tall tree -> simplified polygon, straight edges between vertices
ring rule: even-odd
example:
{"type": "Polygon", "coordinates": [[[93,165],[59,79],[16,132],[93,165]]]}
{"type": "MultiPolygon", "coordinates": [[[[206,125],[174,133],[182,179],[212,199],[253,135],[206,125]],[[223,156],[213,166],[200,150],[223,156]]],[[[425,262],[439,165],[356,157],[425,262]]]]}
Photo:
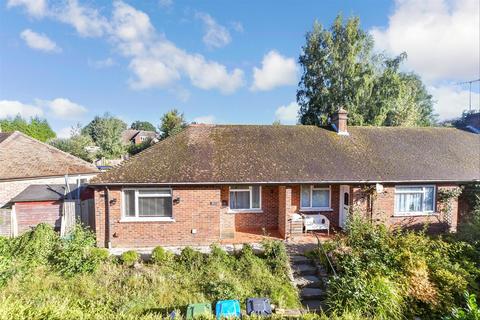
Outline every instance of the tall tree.
{"type": "Polygon", "coordinates": [[[72,134],[70,138],[64,138],[54,139],[49,142],[51,145],[65,152],[69,153],[82,159],[91,162],[96,159],[96,153],[88,151],[88,147],[96,146],[92,139],[89,135],[82,135],[77,124],[77,126],[72,128],[72,134]]]}
{"type": "Polygon", "coordinates": [[[28,121],[19,115],[18,114],[15,118],[11,119],[4,119],[0,120],[0,127],[2,132],[8,132],[19,131],[40,141],[45,142],[56,137],[55,133],[50,126],[46,119],[42,119],[38,117],[33,117],[28,121]]]}
{"type": "Polygon", "coordinates": [[[356,17],[349,19],[345,22],[340,14],[328,30],[317,22],[314,23],[313,30],[307,33],[306,41],[299,59],[303,72],[297,92],[297,101],[300,106],[299,117],[302,124],[325,125],[329,116],[341,106],[349,111],[349,123],[355,125],[399,125],[408,126],[431,125],[434,121],[432,96],[429,95],[419,77],[412,73],[405,73],[398,71],[402,62],[406,57],[405,53],[393,58],[373,54],[374,39],[360,28],[360,21],[356,17]]]}
{"type": "Polygon", "coordinates": [[[156,131],[156,129],[154,125],[147,121],[141,121],[137,120],[131,124],[131,129],[149,131],[156,131]]]}
{"type": "Polygon", "coordinates": [[[95,143],[101,150],[99,156],[110,158],[117,158],[126,153],[126,149],[122,142],[121,137],[123,131],[127,129],[127,124],[121,120],[107,113],[102,116],[96,116],[86,127],[82,129],[82,134],[89,135],[95,143]]]}
{"type": "Polygon", "coordinates": [[[164,114],[161,119],[161,122],[159,126],[159,130],[161,131],[161,138],[164,139],[168,137],[176,134],[182,130],[186,127],[186,122],[183,113],[181,113],[176,109],[172,109],[164,114]]]}

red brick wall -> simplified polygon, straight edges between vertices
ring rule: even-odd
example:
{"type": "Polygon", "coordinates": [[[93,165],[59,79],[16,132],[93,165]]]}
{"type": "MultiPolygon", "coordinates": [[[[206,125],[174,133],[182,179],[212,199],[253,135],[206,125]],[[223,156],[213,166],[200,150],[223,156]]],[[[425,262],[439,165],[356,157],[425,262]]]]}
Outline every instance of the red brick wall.
{"type": "MultiPolygon", "coordinates": [[[[278,212],[279,208],[278,197],[278,186],[262,186],[261,191],[262,195],[261,199],[262,213],[254,212],[251,213],[247,212],[242,212],[234,213],[235,229],[237,231],[245,231],[265,228],[266,229],[278,229],[278,212]]],[[[229,186],[222,186],[222,201],[229,201],[229,186]]]]}
{"type": "MultiPolygon", "coordinates": [[[[111,242],[112,247],[146,247],[162,245],[199,245],[210,244],[220,240],[220,188],[215,186],[209,187],[198,187],[193,188],[173,187],[173,199],[180,198],[180,202],[173,205],[173,214],[174,222],[158,222],[152,221],[130,222],[121,222],[121,212],[122,200],[120,188],[111,188],[109,192],[110,204],[111,242]],[[197,233],[192,235],[192,229],[196,229],[197,233]]],[[[105,203],[102,189],[96,189],[95,194],[96,221],[95,226],[98,245],[107,247],[108,243],[105,234],[105,203]]]]}
{"type": "MultiPolygon", "coordinates": [[[[439,184],[436,189],[435,214],[419,216],[397,217],[394,216],[395,194],[395,185],[384,185],[384,191],[374,199],[373,210],[373,221],[379,223],[384,223],[391,227],[397,227],[401,226],[414,229],[419,229],[428,223],[430,227],[430,232],[441,232],[448,228],[445,222],[445,218],[440,211],[440,206],[438,202],[438,190],[457,187],[454,185],[439,184]]],[[[368,204],[366,196],[361,190],[362,186],[353,186],[351,190],[352,195],[351,197],[354,204],[353,210],[357,209],[368,218],[370,218],[370,213],[367,209],[368,204]]],[[[451,226],[452,230],[456,230],[458,215],[458,200],[452,200],[452,217],[451,226]]]]}
{"type": "Polygon", "coordinates": [[[45,201],[43,202],[20,202],[15,204],[15,209],[17,220],[19,234],[30,230],[37,225],[41,223],[46,223],[58,230],[60,230],[61,220],[61,202],[57,201],[45,201]]]}

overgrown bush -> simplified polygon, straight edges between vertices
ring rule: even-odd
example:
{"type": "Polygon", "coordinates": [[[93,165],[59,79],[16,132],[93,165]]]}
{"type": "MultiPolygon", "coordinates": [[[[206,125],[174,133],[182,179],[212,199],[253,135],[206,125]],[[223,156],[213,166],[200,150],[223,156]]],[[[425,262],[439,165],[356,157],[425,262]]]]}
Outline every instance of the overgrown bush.
{"type": "Polygon", "coordinates": [[[152,262],[158,264],[163,264],[169,262],[173,259],[173,254],[168,251],[167,251],[162,247],[158,246],[153,249],[151,257],[152,262]]]}
{"type": "Polygon", "coordinates": [[[421,232],[389,230],[383,225],[375,225],[362,219],[359,215],[353,214],[347,224],[347,235],[338,237],[324,246],[339,275],[330,280],[327,295],[327,304],[331,312],[341,315],[345,311],[359,313],[366,317],[376,317],[380,319],[394,319],[418,317],[424,319],[440,317],[462,302],[465,289],[477,292],[480,273],[475,258],[475,248],[469,243],[457,241],[449,237],[445,238],[440,237],[432,238],[421,232]]]}
{"type": "Polygon", "coordinates": [[[120,257],[120,261],[121,261],[123,265],[128,266],[132,266],[139,261],[140,257],[140,256],[136,251],[132,250],[128,250],[128,251],[123,252],[120,257]]]}

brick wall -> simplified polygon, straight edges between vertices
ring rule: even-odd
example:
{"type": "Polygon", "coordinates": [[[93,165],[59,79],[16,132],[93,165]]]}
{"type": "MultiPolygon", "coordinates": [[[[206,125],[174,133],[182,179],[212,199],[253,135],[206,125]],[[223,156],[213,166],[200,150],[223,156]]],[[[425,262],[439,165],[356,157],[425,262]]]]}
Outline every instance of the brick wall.
{"type": "MultiPolygon", "coordinates": [[[[210,244],[220,240],[220,187],[206,187],[184,188],[177,187],[173,188],[173,199],[180,198],[180,202],[173,205],[173,216],[174,222],[157,222],[153,221],[121,222],[122,193],[120,188],[111,188],[109,192],[110,206],[111,243],[112,247],[146,247],[162,245],[201,245],[210,244]],[[196,229],[196,234],[192,234],[192,229],[196,229]]],[[[95,189],[95,227],[97,238],[98,246],[107,246],[105,222],[105,192],[101,189],[95,189]]]]}
{"type": "MultiPolygon", "coordinates": [[[[0,208],[12,198],[18,194],[30,185],[35,184],[64,184],[65,180],[63,176],[61,177],[49,177],[34,179],[17,180],[3,181],[0,182],[0,208]]],[[[69,177],[69,183],[76,183],[76,181],[79,176],[75,175],[69,177]]],[[[89,175],[80,175],[80,179],[81,178],[90,178],[96,175],[91,175],[91,174],[89,175]]]]}
{"type": "MultiPolygon", "coordinates": [[[[278,229],[278,214],[279,210],[278,195],[278,186],[262,186],[261,191],[262,195],[261,199],[262,213],[256,212],[240,212],[232,214],[234,218],[235,230],[239,231],[257,230],[263,228],[272,230],[273,229],[278,229]]],[[[222,186],[222,201],[229,201],[229,186],[222,186]]]]}
{"type": "Polygon", "coordinates": [[[46,201],[42,202],[21,202],[15,204],[15,209],[18,227],[18,233],[19,235],[26,231],[30,230],[37,225],[41,223],[46,223],[52,226],[59,231],[60,229],[61,221],[62,203],[58,201],[46,201]]]}
{"type": "Polygon", "coordinates": [[[358,210],[368,218],[372,218],[375,223],[383,223],[391,227],[397,227],[401,226],[413,229],[421,229],[425,224],[429,223],[429,231],[436,233],[446,231],[449,227],[452,231],[456,230],[458,215],[458,200],[452,200],[452,212],[450,226],[446,222],[446,217],[440,211],[440,206],[438,202],[438,191],[444,189],[455,188],[455,185],[440,184],[436,186],[435,213],[431,215],[399,217],[394,217],[395,193],[395,185],[384,185],[384,191],[376,196],[373,203],[373,217],[367,208],[368,204],[366,194],[361,190],[362,186],[352,186],[351,190],[353,206],[353,210],[358,210]]]}

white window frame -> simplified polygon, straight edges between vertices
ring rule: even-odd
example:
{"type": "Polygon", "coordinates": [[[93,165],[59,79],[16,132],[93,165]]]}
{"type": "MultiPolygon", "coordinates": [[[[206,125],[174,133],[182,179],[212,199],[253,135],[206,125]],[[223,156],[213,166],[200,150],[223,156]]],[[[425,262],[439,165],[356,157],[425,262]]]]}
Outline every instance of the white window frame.
{"type": "Polygon", "coordinates": [[[331,188],[331,184],[327,187],[314,187],[314,183],[309,185],[305,184],[300,186],[300,210],[303,211],[332,211],[331,204],[331,199],[332,195],[331,188]],[[329,192],[329,205],[326,207],[314,207],[312,206],[313,198],[313,191],[315,190],[323,191],[328,190],[329,192]],[[302,206],[303,201],[302,200],[302,187],[306,187],[307,185],[310,189],[310,206],[306,207],[302,206]]]}
{"type": "Polygon", "coordinates": [[[252,187],[254,186],[245,186],[245,188],[241,189],[232,189],[230,186],[228,194],[229,200],[228,211],[233,213],[238,212],[252,212],[261,213],[263,212],[262,207],[262,186],[258,186],[259,188],[259,208],[252,208],[252,199],[253,201],[252,192],[252,187]],[[230,196],[230,192],[245,192],[247,191],[250,193],[249,198],[249,204],[250,208],[242,209],[234,209],[230,208],[231,201],[230,196]]]}
{"type": "Polygon", "coordinates": [[[396,185],[394,195],[394,216],[397,217],[420,216],[430,215],[435,214],[436,210],[436,185],[396,185]],[[396,202],[397,204],[397,199],[396,195],[404,193],[420,193],[423,195],[422,200],[422,211],[416,211],[398,212],[396,202]],[[432,210],[424,210],[424,201],[426,192],[426,188],[433,188],[433,203],[432,210]],[[421,192],[403,191],[397,189],[399,188],[419,188],[423,188],[421,192]]]}
{"type": "Polygon", "coordinates": [[[122,188],[122,207],[121,222],[132,222],[139,221],[137,222],[154,221],[159,221],[174,222],[173,213],[173,190],[170,188],[122,188]],[[158,216],[142,217],[139,216],[138,207],[139,190],[152,191],[170,191],[170,196],[161,193],[145,195],[139,196],[143,198],[150,197],[170,197],[172,202],[172,217],[162,217],[158,216]],[[125,191],[134,191],[135,197],[134,195],[135,209],[135,216],[126,216],[125,199],[125,191]]]}

